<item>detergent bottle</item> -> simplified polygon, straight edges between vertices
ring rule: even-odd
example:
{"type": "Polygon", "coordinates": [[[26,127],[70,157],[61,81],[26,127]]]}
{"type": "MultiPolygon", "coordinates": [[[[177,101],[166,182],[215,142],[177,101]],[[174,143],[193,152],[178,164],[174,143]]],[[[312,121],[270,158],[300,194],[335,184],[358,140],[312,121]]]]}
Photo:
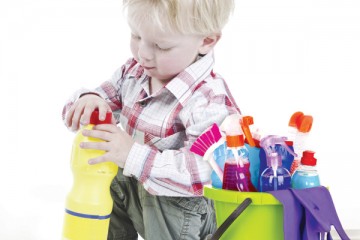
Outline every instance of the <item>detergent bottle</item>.
{"type": "MultiPolygon", "coordinates": [[[[287,148],[280,144],[275,144],[275,151],[280,155],[282,164],[283,167],[290,171],[291,167],[293,164],[294,159],[294,155],[291,154],[291,152],[295,152],[294,149],[293,145],[293,141],[286,140],[285,143],[287,146],[287,148]],[[291,151],[290,153],[287,149],[290,149],[291,151]]],[[[266,154],[264,149],[262,148],[260,148],[259,155],[260,160],[260,164],[259,169],[260,167],[260,173],[262,173],[264,169],[265,169],[269,166],[267,166],[266,154]]]]}
{"type": "Polygon", "coordinates": [[[104,154],[104,151],[92,149],[83,149],[79,147],[81,142],[99,142],[103,140],[82,136],[82,129],[91,129],[98,124],[110,124],[112,115],[108,112],[104,121],[98,120],[99,113],[96,109],[92,114],[89,124],[82,127],[77,133],[74,140],[71,157],[71,167],[73,175],[73,185],[66,199],[66,204],[63,231],[63,240],[106,240],[107,238],[110,216],[113,205],[113,201],[110,192],[110,185],[118,170],[118,166],[111,162],[107,162],[91,165],[88,164],[88,160],[104,154]]]}
{"type": "Polygon", "coordinates": [[[282,166],[282,160],[280,155],[276,149],[276,145],[279,144],[290,153],[295,156],[296,154],[289,148],[285,142],[285,140],[288,138],[279,136],[270,135],[265,137],[260,141],[260,145],[264,150],[266,154],[266,159],[268,168],[267,168],[261,173],[260,180],[260,191],[263,192],[280,190],[287,189],[291,187],[291,177],[290,173],[287,169],[282,166]]]}
{"type": "Polygon", "coordinates": [[[224,169],[223,185],[222,187],[223,189],[240,191],[245,192],[256,192],[256,189],[251,182],[250,163],[248,159],[249,153],[244,144],[244,139],[243,135],[234,136],[228,137],[226,142],[228,147],[226,153],[226,159],[224,169]]]}
{"type": "Polygon", "coordinates": [[[303,152],[303,155],[301,159],[301,163],[300,165],[294,173],[291,180],[292,188],[297,189],[311,188],[312,187],[320,186],[320,182],[319,175],[316,168],[317,159],[314,156],[315,152],[308,150],[307,150],[303,152]]]}
{"type": "Polygon", "coordinates": [[[250,167],[249,158],[248,160],[249,153],[247,149],[244,145],[244,136],[240,127],[240,115],[231,115],[224,121],[227,126],[223,128],[226,133],[226,145],[227,143],[226,159],[224,169],[223,184],[222,188],[224,189],[248,192],[257,192],[251,181],[250,167]]]}
{"type": "Polygon", "coordinates": [[[259,190],[260,166],[260,154],[259,156],[260,150],[260,142],[261,136],[259,132],[259,129],[256,129],[256,131],[250,131],[249,125],[251,125],[254,123],[253,118],[252,116],[243,116],[240,122],[241,126],[242,129],[245,136],[245,146],[248,150],[249,154],[248,158],[250,163],[250,167],[251,181],[254,187],[258,190],[259,190]]]}
{"type": "MultiPolygon", "coordinates": [[[[226,142],[224,142],[214,150],[213,155],[213,157],[216,163],[220,168],[223,172],[226,158],[227,147],[226,142]]],[[[214,170],[213,170],[211,174],[211,183],[213,187],[222,189],[223,182],[222,181],[214,170]]]]}
{"type": "Polygon", "coordinates": [[[299,111],[294,113],[291,117],[289,121],[289,127],[290,139],[292,139],[293,143],[293,148],[298,157],[295,158],[292,163],[290,169],[290,174],[292,175],[298,167],[300,164],[300,157],[302,156],[303,152],[307,147],[306,145],[310,130],[311,130],[313,122],[313,117],[310,115],[306,115],[302,112],[299,111]]]}

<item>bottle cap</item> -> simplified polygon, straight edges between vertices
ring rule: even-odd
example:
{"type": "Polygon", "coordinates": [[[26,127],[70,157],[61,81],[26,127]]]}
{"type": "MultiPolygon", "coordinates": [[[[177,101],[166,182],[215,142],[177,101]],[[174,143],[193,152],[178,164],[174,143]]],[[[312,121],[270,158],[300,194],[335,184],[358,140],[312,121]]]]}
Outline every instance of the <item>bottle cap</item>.
{"type": "Polygon", "coordinates": [[[291,117],[288,125],[295,128],[300,132],[304,133],[308,133],[311,130],[313,121],[313,117],[310,115],[304,115],[303,112],[298,111],[300,112],[295,112],[291,117]]]}
{"type": "Polygon", "coordinates": [[[307,150],[303,152],[303,155],[301,159],[301,163],[302,165],[315,166],[317,162],[317,160],[314,156],[315,152],[313,151],[307,150]]]}
{"type": "Polygon", "coordinates": [[[237,147],[244,146],[244,137],[241,133],[241,135],[233,135],[235,136],[227,135],[226,138],[227,146],[230,147],[237,147]]]}
{"type": "Polygon", "coordinates": [[[98,125],[99,124],[111,124],[112,116],[112,112],[108,112],[107,111],[106,116],[104,120],[100,120],[99,117],[99,112],[98,110],[94,110],[92,113],[92,114],[90,118],[90,124],[98,125]]]}
{"type": "Polygon", "coordinates": [[[301,122],[300,120],[297,126],[297,127],[299,131],[300,132],[304,133],[308,133],[311,129],[313,121],[313,117],[309,115],[305,115],[301,117],[301,122]]]}

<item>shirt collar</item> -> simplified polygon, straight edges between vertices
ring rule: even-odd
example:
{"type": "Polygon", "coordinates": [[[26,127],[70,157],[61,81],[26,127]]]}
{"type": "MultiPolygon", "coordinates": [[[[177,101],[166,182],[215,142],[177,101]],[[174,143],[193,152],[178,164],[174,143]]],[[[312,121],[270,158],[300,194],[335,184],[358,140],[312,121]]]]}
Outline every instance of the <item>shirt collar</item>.
{"type": "Polygon", "coordinates": [[[197,85],[209,75],[213,69],[214,63],[213,50],[203,57],[202,57],[182,71],[164,87],[169,90],[178,100],[180,103],[184,103],[192,94],[197,85]]]}
{"type": "MultiPolygon", "coordinates": [[[[200,58],[181,72],[168,83],[164,87],[172,94],[176,97],[178,101],[182,104],[188,99],[190,98],[193,92],[197,85],[209,75],[210,75],[214,65],[214,60],[213,51],[200,58]]],[[[148,95],[146,98],[154,97],[149,95],[149,89],[148,85],[149,77],[144,72],[143,68],[139,64],[139,68],[137,68],[135,73],[133,73],[135,78],[139,80],[141,85],[148,95]]]]}

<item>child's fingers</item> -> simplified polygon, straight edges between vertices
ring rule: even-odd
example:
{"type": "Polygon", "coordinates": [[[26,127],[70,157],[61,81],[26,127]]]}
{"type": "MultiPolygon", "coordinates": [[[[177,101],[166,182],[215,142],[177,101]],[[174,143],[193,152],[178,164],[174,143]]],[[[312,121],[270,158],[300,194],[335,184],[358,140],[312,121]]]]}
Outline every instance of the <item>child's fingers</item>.
{"type": "Polygon", "coordinates": [[[93,159],[89,159],[88,163],[91,165],[101,163],[111,161],[107,159],[107,154],[105,154],[101,156],[93,159]]]}
{"type": "Polygon", "coordinates": [[[68,128],[71,127],[74,110],[72,109],[74,108],[70,108],[68,112],[65,117],[65,121],[66,125],[68,128]]]}
{"type": "Polygon", "coordinates": [[[107,112],[111,112],[111,108],[110,110],[107,104],[105,105],[107,106],[99,106],[99,120],[104,121],[106,117],[107,112]]]}
{"type": "Polygon", "coordinates": [[[113,114],[112,116],[111,123],[115,125],[116,125],[116,120],[113,114]]]}
{"type": "Polygon", "coordinates": [[[71,125],[71,129],[74,131],[78,130],[79,126],[80,116],[81,118],[81,112],[76,109],[75,110],[73,114],[71,125]]]}
{"type": "Polygon", "coordinates": [[[90,123],[90,118],[92,113],[96,108],[96,106],[86,106],[84,109],[83,113],[81,117],[81,123],[82,125],[86,125],[90,123]]]}
{"type": "Polygon", "coordinates": [[[81,142],[80,145],[81,148],[84,149],[93,149],[98,150],[109,151],[109,144],[106,142],[81,142]]]}

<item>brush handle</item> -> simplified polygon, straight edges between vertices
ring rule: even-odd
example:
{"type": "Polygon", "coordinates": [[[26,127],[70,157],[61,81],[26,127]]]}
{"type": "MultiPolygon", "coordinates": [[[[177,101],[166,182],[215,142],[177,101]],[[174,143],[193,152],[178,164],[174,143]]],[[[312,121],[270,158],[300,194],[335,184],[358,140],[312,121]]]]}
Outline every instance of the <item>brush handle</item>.
{"type": "Polygon", "coordinates": [[[219,178],[222,183],[223,181],[223,172],[222,170],[218,165],[212,156],[210,156],[208,161],[212,168],[219,178]]]}

